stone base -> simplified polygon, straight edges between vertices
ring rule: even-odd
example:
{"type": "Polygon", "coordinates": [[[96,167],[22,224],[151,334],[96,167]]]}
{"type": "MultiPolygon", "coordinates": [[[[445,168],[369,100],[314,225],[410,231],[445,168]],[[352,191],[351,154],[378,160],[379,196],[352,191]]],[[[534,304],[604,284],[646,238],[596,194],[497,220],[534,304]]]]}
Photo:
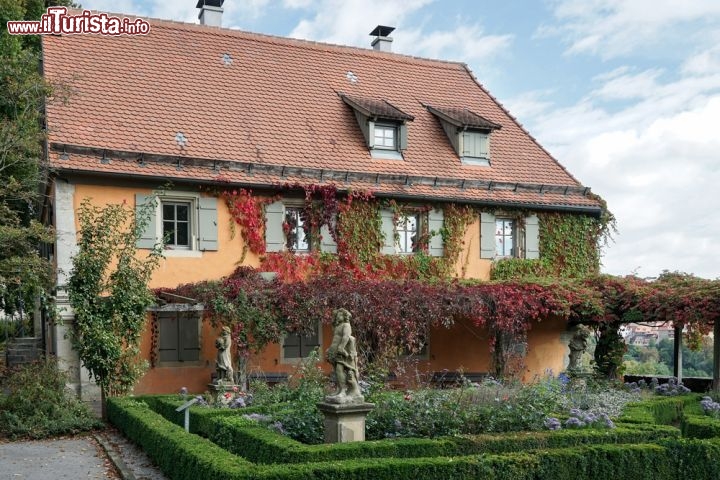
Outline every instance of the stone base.
{"type": "Polygon", "coordinates": [[[341,443],[365,440],[365,421],[367,414],[376,406],[370,403],[338,404],[322,402],[317,405],[319,410],[324,414],[324,439],[325,443],[341,443]]]}
{"type": "Polygon", "coordinates": [[[210,393],[217,394],[235,391],[235,389],[240,392],[240,388],[238,385],[231,383],[208,383],[208,389],[210,393]]]}

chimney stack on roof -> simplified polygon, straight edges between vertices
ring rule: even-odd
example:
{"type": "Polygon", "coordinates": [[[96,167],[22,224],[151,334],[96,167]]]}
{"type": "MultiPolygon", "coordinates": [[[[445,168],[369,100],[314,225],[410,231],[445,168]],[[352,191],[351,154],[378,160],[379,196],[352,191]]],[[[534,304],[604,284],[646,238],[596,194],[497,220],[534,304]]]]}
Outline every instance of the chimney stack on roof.
{"type": "Polygon", "coordinates": [[[223,10],[222,6],[225,0],[198,0],[196,7],[200,9],[200,12],[198,17],[201,25],[215,26],[220,27],[222,24],[222,18],[223,10]]]}
{"type": "Polygon", "coordinates": [[[371,44],[374,50],[382,51],[386,51],[388,52],[392,51],[392,46],[393,38],[388,36],[396,29],[394,27],[379,25],[369,34],[375,37],[371,44]]]}

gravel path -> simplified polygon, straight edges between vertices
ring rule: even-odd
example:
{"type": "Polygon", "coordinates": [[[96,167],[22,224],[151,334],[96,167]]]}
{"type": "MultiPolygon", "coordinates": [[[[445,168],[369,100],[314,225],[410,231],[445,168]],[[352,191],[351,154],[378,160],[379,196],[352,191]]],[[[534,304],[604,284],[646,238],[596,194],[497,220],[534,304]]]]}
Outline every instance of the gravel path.
{"type": "Polygon", "coordinates": [[[92,436],[35,441],[23,441],[0,443],[0,479],[54,480],[59,479],[116,479],[120,478],[114,466],[92,436]]]}

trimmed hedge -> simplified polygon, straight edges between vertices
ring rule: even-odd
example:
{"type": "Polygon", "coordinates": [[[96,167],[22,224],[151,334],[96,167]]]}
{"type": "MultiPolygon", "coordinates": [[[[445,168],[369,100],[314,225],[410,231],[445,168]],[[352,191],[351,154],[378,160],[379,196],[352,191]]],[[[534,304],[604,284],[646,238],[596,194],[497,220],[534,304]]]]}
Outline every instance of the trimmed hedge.
{"type": "MultiPolygon", "coordinates": [[[[432,458],[358,458],[349,460],[265,465],[251,463],[232,454],[200,436],[188,433],[137,400],[116,398],[108,401],[108,418],[132,440],[140,445],[172,480],[207,478],[220,478],[234,480],[309,480],[313,479],[380,480],[468,479],[477,478],[496,480],[567,480],[581,478],[596,480],[615,478],[647,480],[720,478],[720,439],[704,440],[689,440],[673,438],[659,439],[656,444],[585,445],[517,453],[469,455],[455,457],[439,456],[432,458]]],[[[550,432],[546,440],[550,445],[552,436],[567,439],[555,441],[560,443],[578,440],[573,434],[584,432],[584,431],[550,432]]],[[[642,428],[638,425],[627,430],[639,432],[665,432],[670,427],[642,428]]],[[[512,436],[506,436],[506,446],[512,445],[512,436]]],[[[336,445],[307,447],[324,447],[331,451],[336,445]]],[[[345,444],[337,446],[344,448],[359,444],[345,444]]],[[[216,415],[214,420],[219,421],[223,416],[216,415]]],[[[513,434],[523,439],[523,434],[513,434]]],[[[384,442],[363,442],[369,444],[384,442]]]]}
{"type": "MultiPolygon", "coordinates": [[[[661,439],[679,437],[681,431],[672,427],[661,425],[621,425],[614,429],[587,429],[499,434],[470,435],[432,439],[414,439],[410,438],[325,445],[306,445],[264,427],[241,416],[250,410],[210,409],[198,407],[191,409],[190,430],[209,439],[220,446],[255,463],[264,464],[317,462],[358,458],[409,458],[468,455],[486,453],[503,453],[594,444],[650,443],[661,439]]],[[[151,405],[168,420],[183,426],[183,415],[174,411],[181,402],[161,397],[140,397],[150,400],[151,405]]]]}

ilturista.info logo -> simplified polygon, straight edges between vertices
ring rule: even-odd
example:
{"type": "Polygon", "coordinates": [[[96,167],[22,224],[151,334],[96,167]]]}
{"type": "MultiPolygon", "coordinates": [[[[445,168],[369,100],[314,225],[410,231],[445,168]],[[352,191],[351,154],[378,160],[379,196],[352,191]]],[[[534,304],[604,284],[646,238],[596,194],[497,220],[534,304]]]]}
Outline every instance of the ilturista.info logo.
{"type": "Polygon", "coordinates": [[[122,35],[147,35],[150,30],[150,25],[147,21],[137,18],[122,18],[109,15],[105,13],[94,13],[89,10],[85,10],[76,15],[69,15],[66,7],[49,7],[46,14],[43,14],[39,21],[7,21],[8,33],[14,35],[78,34],[93,34],[117,36],[122,35]]]}

